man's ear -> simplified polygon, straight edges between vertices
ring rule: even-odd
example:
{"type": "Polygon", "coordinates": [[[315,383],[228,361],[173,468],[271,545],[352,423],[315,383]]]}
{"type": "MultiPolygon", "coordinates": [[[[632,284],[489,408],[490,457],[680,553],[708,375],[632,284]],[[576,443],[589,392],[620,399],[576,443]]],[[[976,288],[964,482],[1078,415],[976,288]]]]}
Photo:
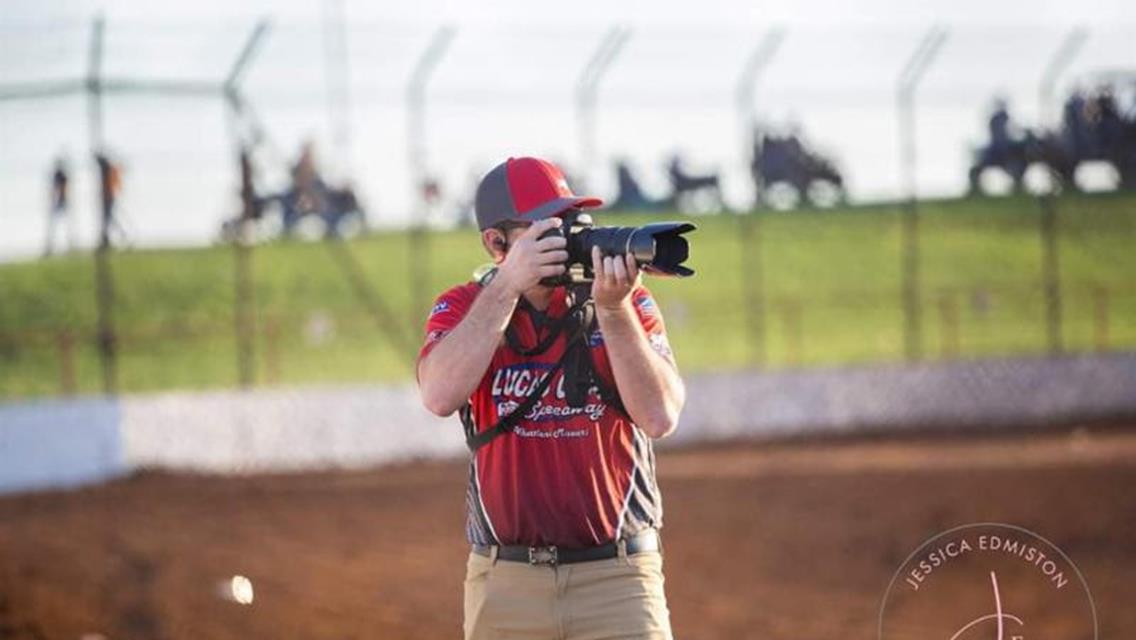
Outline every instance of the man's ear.
{"type": "Polygon", "coordinates": [[[504,260],[507,248],[507,243],[504,234],[498,229],[489,228],[481,232],[481,237],[483,246],[495,263],[499,263],[504,260]]]}

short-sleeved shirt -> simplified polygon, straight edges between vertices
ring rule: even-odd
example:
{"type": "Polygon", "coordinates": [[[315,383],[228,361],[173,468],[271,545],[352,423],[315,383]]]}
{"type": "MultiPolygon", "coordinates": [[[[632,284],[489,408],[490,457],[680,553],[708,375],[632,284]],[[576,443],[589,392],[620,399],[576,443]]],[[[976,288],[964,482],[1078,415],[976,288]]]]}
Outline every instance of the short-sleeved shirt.
{"type": "MultiPolygon", "coordinates": [[[[662,503],[655,472],[655,458],[651,440],[620,411],[604,402],[595,388],[590,390],[583,407],[570,407],[566,401],[561,370],[554,376],[542,397],[510,433],[499,436],[470,456],[467,496],[467,537],[471,544],[591,546],[633,536],[648,527],[662,527],[662,503]]],[[[479,432],[489,428],[522,403],[564,353],[566,336],[561,334],[547,351],[526,358],[502,341],[470,401],[473,420],[479,432]]],[[[460,323],[482,288],[475,282],[451,288],[438,298],[427,321],[425,343],[419,355],[419,361],[460,323]]],[[[548,321],[564,316],[569,306],[565,287],[557,287],[542,320],[532,315],[541,313],[518,304],[509,325],[522,346],[530,348],[546,335],[548,321]]],[[[641,285],[631,293],[636,313],[654,351],[673,364],[673,356],[667,340],[663,319],[649,290],[641,285]]],[[[587,336],[595,371],[609,389],[617,389],[599,325],[587,336]]]]}

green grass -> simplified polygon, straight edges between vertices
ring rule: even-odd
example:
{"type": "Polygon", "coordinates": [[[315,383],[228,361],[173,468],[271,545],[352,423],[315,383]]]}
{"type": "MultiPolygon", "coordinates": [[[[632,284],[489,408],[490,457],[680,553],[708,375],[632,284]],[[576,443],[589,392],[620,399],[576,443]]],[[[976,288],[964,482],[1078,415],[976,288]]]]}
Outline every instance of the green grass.
{"type": "MultiPolygon", "coordinates": [[[[903,314],[901,304],[901,210],[893,205],[823,211],[697,217],[690,263],[699,273],[693,280],[647,279],[660,301],[679,361],[687,372],[761,366],[770,368],[895,361],[904,358],[903,314]]],[[[919,225],[923,354],[929,359],[1046,353],[1048,349],[1038,203],[1028,198],[923,202],[919,225]]],[[[121,390],[228,387],[238,382],[234,328],[234,260],[232,247],[219,246],[199,249],[130,251],[113,255],[121,390]]],[[[379,330],[324,243],[279,242],[255,248],[253,258],[257,324],[257,384],[412,380],[411,359],[379,330]]],[[[93,341],[96,319],[92,257],[72,256],[45,261],[0,265],[0,398],[51,395],[62,390],[66,360],[59,336],[68,331],[77,336],[70,359],[77,392],[98,392],[101,371],[93,341]]],[[[1062,340],[1068,350],[1132,349],[1136,338],[1136,195],[1070,196],[1058,201],[1062,340]]],[[[405,232],[378,233],[349,243],[352,252],[406,334],[418,342],[425,313],[437,293],[466,279],[485,259],[473,230],[430,233],[423,246],[413,245],[405,232]],[[425,273],[426,286],[415,291],[413,273],[425,273]]],[[[599,215],[601,224],[640,224],[649,217],[599,215]]]]}

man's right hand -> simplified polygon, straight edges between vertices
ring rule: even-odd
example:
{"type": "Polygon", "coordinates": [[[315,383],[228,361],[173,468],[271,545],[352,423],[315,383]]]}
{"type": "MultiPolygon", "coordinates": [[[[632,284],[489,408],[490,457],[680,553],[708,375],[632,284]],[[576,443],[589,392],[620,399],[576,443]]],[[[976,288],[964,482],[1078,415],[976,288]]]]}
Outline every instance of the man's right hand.
{"type": "Polygon", "coordinates": [[[500,281],[512,295],[519,296],[539,283],[542,278],[561,275],[566,272],[568,256],[566,249],[567,240],[561,236],[555,236],[539,239],[547,231],[561,226],[562,220],[556,216],[535,222],[519,236],[506,253],[506,257],[499,266],[495,281],[500,281]]]}
{"type": "Polygon", "coordinates": [[[565,238],[558,236],[539,239],[542,234],[561,225],[560,218],[550,218],[536,222],[518,236],[498,267],[497,275],[476,297],[469,310],[455,328],[433,347],[432,351],[418,363],[418,381],[424,405],[438,416],[448,416],[461,407],[474,392],[489,366],[521,295],[538,284],[542,278],[563,274],[566,269],[567,254],[565,238]]]}

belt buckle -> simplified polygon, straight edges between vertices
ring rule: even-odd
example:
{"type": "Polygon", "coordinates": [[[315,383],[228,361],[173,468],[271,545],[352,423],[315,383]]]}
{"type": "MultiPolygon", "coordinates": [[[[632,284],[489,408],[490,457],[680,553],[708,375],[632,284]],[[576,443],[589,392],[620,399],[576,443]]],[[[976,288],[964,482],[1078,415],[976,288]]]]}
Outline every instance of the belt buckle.
{"type": "Polygon", "coordinates": [[[529,547],[528,551],[529,565],[548,565],[553,566],[558,563],[558,551],[556,546],[546,546],[542,547],[529,547]]]}

